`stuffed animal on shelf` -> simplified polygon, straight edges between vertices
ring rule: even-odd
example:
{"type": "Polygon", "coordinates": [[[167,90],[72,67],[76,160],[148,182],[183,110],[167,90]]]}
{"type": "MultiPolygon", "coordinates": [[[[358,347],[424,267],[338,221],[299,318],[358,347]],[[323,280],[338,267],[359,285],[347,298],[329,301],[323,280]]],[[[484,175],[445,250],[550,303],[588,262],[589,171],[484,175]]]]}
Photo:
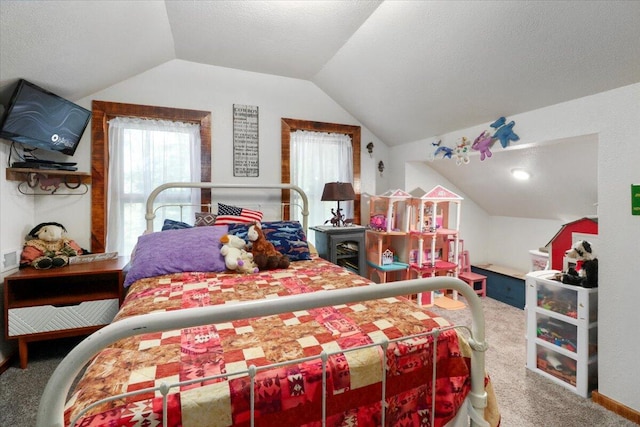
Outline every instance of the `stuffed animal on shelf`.
{"type": "Polygon", "coordinates": [[[290,261],[288,256],[284,255],[277,251],[273,244],[267,240],[262,230],[260,222],[257,222],[249,227],[247,234],[247,238],[250,242],[254,261],[260,270],[283,269],[288,268],[290,261]]]}
{"type": "Polygon", "coordinates": [[[570,250],[566,254],[567,257],[577,260],[575,268],[571,267],[562,276],[562,283],[581,286],[587,288],[593,288],[598,286],[598,260],[593,253],[591,244],[587,241],[582,240],[576,242],[570,250]]]}
{"type": "Polygon", "coordinates": [[[38,225],[31,230],[27,236],[21,255],[20,268],[31,266],[37,269],[46,269],[54,267],[61,267],[69,264],[69,257],[80,255],[87,252],[80,247],[76,242],[66,237],[65,235],[67,231],[64,226],[56,222],[46,222],[38,225]]]}
{"type": "Polygon", "coordinates": [[[253,259],[253,255],[245,250],[246,242],[241,238],[235,235],[227,234],[220,238],[222,245],[220,252],[225,257],[225,265],[227,269],[243,273],[257,273],[259,270],[253,259]]]}

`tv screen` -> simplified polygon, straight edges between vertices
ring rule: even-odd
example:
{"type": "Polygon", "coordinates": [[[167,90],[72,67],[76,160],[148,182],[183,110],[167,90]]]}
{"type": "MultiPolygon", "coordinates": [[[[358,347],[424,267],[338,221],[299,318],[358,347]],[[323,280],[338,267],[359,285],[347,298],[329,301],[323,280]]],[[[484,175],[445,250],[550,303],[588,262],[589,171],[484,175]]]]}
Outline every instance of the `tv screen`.
{"type": "Polygon", "coordinates": [[[60,152],[67,155],[73,155],[91,116],[90,111],[76,104],[23,79],[20,79],[7,108],[0,129],[0,137],[9,140],[34,148],[60,152]]]}

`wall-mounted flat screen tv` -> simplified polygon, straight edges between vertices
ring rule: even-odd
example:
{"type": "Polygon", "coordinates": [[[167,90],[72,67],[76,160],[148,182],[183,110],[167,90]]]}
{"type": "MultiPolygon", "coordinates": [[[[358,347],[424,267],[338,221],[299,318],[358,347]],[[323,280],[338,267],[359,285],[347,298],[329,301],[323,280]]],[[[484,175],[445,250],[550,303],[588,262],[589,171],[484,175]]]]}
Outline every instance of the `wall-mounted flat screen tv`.
{"type": "Polygon", "coordinates": [[[0,137],[29,147],[60,152],[69,156],[73,155],[91,116],[90,111],[76,104],[25,80],[21,79],[18,83],[7,107],[0,128],[0,137]]]}

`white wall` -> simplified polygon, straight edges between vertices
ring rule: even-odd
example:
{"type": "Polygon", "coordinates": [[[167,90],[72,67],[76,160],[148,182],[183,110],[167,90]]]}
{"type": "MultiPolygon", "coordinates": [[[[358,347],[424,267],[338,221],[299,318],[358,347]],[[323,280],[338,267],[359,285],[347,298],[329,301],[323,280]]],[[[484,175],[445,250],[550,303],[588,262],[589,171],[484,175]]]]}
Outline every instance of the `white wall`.
{"type": "MultiPolygon", "coordinates": [[[[7,181],[5,168],[9,160],[10,143],[0,139],[0,241],[0,255],[6,252],[22,248],[25,235],[30,231],[33,226],[34,210],[34,198],[20,194],[17,187],[18,182],[12,181],[7,181]]],[[[10,159],[15,162],[15,155],[10,159]]]]}
{"type": "Polygon", "coordinates": [[[640,243],[640,216],[631,216],[631,196],[630,185],[640,183],[640,96],[640,83],[630,87],[609,92],[600,97],[588,99],[591,114],[585,114],[583,120],[593,120],[600,125],[599,166],[598,192],[599,196],[599,233],[600,255],[599,270],[602,285],[600,289],[599,310],[599,362],[600,392],[640,412],[640,370],[635,368],[640,350],[637,327],[640,323],[640,311],[638,307],[640,296],[638,255],[640,243]]]}
{"type": "MultiPolygon", "coordinates": [[[[280,162],[281,118],[289,118],[355,125],[361,124],[312,83],[307,81],[204,65],[178,60],[172,60],[162,65],[78,101],[80,105],[91,108],[91,100],[98,100],[201,110],[212,112],[212,178],[214,182],[235,183],[280,182],[280,162]],[[233,103],[259,106],[259,131],[260,169],[258,178],[233,178],[232,162],[233,138],[232,117],[233,103]]],[[[81,246],[89,248],[90,210],[90,193],[88,195],[67,200],[68,207],[54,197],[41,197],[37,199],[36,222],[57,221],[64,223],[70,234],[81,246]]],[[[361,128],[361,168],[362,192],[376,193],[376,181],[382,179],[377,172],[378,156],[386,156],[386,146],[366,128],[361,128]],[[373,156],[369,156],[365,146],[372,141],[375,146],[373,156]]],[[[78,162],[79,170],[90,170],[90,130],[84,136],[73,159],[78,162]]]]}
{"type": "MultiPolygon", "coordinates": [[[[24,242],[24,236],[33,228],[34,202],[33,198],[21,195],[17,190],[17,183],[6,179],[5,165],[9,162],[10,143],[0,142],[0,192],[0,257],[2,257],[4,253],[21,249],[24,242]]],[[[0,365],[11,356],[15,348],[15,343],[9,343],[4,340],[4,316],[0,316],[0,365]]],[[[4,277],[17,269],[0,271],[0,293],[3,293],[3,285],[4,277]]],[[[4,299],[0,297],[0,312],[3,312],[4,299]]],[[[3,259],[0,258],[0,267],[3,259]]]]}
{"type": "MultiPolygon", "coordinates": [[[[599,139],[598,152],[599,283],[599,305],[598,340],[599,392],[640,412],[640,394],[637,389],[640,382],[640,370],[636,369],[640,345],[636,328],[640,321],[638,306],[640,299],[640,264],[638,260],[640,236],[640,216],[631,216],[630,184],[640,182],[640,83],[511,117],[518,125],[521,144],[540,142],[597,133],[599,139]]],[[[521,262],[519,255],[545,244],[557,232],[559,225],[551,221],[498,217],[493,217],[488,223],[483,216],[465,215],[463,210],[462,224],[465,230],[474,227],[485,231],[480,237],[486,247],[486,261],[518,268],[521,262]]],[[[415,177],[415,168],[407,165],[411,162],[426,160],[426,150],[420,148],[430,143],[430,139],[390,148],[391,168],[399,173],[393,175],[393,186],[401,188],[411,180],[429,182],[434,177],[425,171],[422,177],[415,177]],[[400,174],[406,168],[406,174],[400,174]]],[[[479,134],[484,124],[442,136],[443,138],[456,140],[462,136],[479,134]]],[[[464,235],[466,246],[468,237],[464,235]]]]}
{"type": "Polygon", "coordinates": [[[555,220],[549,220],[525,218],[518,218],[499,216],[492,216],[489,228],[491,234],[486,240],[487,254],[487,262],[510,267],[520,272],[528,272],[530,268],[530,259],[529,250],[536,250],[546,245],[556,234],[564,222],[555,220]]]}

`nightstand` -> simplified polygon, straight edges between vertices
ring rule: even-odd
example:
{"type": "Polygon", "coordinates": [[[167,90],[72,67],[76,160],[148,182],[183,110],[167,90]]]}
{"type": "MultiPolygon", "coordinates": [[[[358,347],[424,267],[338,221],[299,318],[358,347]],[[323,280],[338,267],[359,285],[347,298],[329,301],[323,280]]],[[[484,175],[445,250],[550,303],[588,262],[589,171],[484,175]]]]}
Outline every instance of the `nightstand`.
{"type": "Polygon", "coordinates": [[[347,226],[343,227],[321,226],[309,227],[315,231],[315,243],[319,256],[333,263],[344,267],[362,276],[366,277],[365,245],[365,227],[361,226],[347,226]]]}
{"type": "Polygon", "coordinates": [[[5,334],[6,339],[18,339],[19,346],[20,368],[26,368],[28,359],[27,344],[32,341],[46,340],[79,335],[87,335],[99,329],[112,321],[119,308],[124,295],[123,287],[124,277],[123,269],[128,262],[128,258],[120,257],[114,259],[69,265],[64,267],[41,270],[28,267],[6,277],[4,281],[4,300],[5,334]]]}

